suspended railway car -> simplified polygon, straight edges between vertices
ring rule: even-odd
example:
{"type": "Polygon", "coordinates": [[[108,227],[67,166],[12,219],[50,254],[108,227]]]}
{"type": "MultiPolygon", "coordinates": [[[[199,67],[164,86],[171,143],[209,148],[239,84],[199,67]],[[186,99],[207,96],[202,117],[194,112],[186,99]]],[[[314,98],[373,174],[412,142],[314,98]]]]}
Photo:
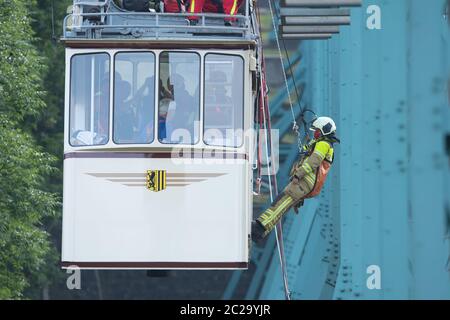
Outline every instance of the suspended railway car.
{"type": "Polygon", "coordinates": [[[251,132],[255,113],[256,37],[249,2],[243,4],[232,26],[224,26],[224,14],[199,14],[199,23],[195,26],[188,25],[184,13],[138,12],[127,11],[111,1],[75,1],[70,14],[65,20],[63,41],[66,47],[66,87],[65,110],[63,233],[62,267],[106,269],[242,269],[248,268],[253,181],[252,167],[254,143],[251,132]]]}

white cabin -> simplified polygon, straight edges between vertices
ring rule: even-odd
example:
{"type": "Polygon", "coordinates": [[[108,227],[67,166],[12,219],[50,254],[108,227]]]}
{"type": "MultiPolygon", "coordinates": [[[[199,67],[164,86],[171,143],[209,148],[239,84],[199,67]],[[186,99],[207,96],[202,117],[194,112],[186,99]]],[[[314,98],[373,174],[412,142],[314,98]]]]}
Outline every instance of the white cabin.
{"type": "Polygon", "coordinates": [[[222,15],[202,15],[202,24],[194,27],[185,25],[185,14],[145,13],[125,12],[109,1],[101,2],[95,17],[85,12],[89,1],[75,1],[73,11],[65,20],[66,72],[64,159],[64,184],[62,266],[99,269],[247,269],[249,259],[253,180],[252,167],[254,143],[253,135],[256,66],[254,36],[248,9],[238,16],[236,26],[229,29],[219,22],[224,20],[222,15]]]}

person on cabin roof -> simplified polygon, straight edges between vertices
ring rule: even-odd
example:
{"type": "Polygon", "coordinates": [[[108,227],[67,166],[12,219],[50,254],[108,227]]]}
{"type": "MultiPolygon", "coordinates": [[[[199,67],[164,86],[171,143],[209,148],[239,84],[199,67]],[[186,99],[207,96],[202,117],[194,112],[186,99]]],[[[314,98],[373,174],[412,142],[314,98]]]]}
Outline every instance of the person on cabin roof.
{"type": "Polygon", "coordinates": [[[164,12],[169,13],[181,13],[186,12],[185,0],[164,0],[164,12]]]}
{"type": "Polygon", "coordinates": [[[312,124],[310,130],[314,131],[314,138],[304,148],[304,155],[292,168],[290,174],[290,182],[283,191],[266,211],[260,215],[258,219],[252,223],[252,236],[254,240],[260,240],[267,236],[287,212],[292,208],[298,213],[298,209],[303,203],[304,199],[317,196],[321,191],[334,158],[334,152],[333,145],[340,142],[336,135],[336,126],[334,121],[328,117],[318,117],[312,124]]]}
{"type": "MultiPolygon", "coordinates": [[[[217,13],[226,14],[232,16],[236,15],[238,11],[244,0],[190,0],[190,3],[188,7],[188,13],[201,13],[203,12],[208,13],[217,13]]],[[[197,16],[190,16],[188,18],[190,25],[195,25],[198,23],[199,17],[197,16]]],[[[226,17],[224,20],[226,26],[231,26],[231,23],[235,21],[236,19],[232,17],[226,17]]]]}

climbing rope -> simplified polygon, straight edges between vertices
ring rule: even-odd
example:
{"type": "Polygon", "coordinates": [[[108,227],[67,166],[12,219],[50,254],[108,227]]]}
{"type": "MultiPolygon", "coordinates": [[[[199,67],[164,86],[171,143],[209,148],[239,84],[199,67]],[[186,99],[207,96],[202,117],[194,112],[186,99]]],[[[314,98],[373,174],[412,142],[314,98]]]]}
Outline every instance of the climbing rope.
{"type": "MultiPolygon", "coordinates": [[[[260,101],[259,116],[262,121],[264,131],[265,153],[267,164],[272,171],[272,166],[268,165],[274,163],[272,149],[270,153],[273,162],[269,162],[269,144],[271,147],[271,138],[270,131],[271,127],[270,122],[270,114],[267,95],[267,88],[265,74],[265,66],[262,48],[262,40],[260,36],[260,48],[259,46],[260,60],[259,66],[260,82],[261,88],[259,97],[260,101]]],[[[287,270],[284,249],[282,227],[281,222],[276,226],[275,233],[277,245],[277,249],[281,267],[285,297],[288,301],[292,298],[289,290],[287,270]]],[[[272,184],[272,176],[276,175],[272,172],[268,172],[269,188],[271,202],[274,202],[274,193],[277,194],[276,177],[272,184]]],[[[295,115],[290,95],[288,91],[290,106],[294,122],[293,130],[298,131],[298,126],[295,120],[295,115]]],[[[288,90],[286,74],[284,73],[286,87],[288,90]]],[[[260,21],[259,16],[259,10],[257,7],[258,22],[260,21]]]]}
{"type": "Polygon", "coordinates": [[[299,127],[297,123],[294,110],[290,92],[287,77],[284,66],[283,59],[281,51],[281,48],[278,36],[278,33],[276,29],[276,25],[275,18],[272,6],[272,1],[268,0],[269,7],[272,21],[273,28],[275,36],[277,46],[280,60],[282,68],[282,71],[286,88],[286,89],[288,96],[289,104],[293,121],[293,131],[297,133],[298,134],[299,127]]]}
{"type": "MultiPolygon", "coordinates": [[[[286,89],[289,99],[290,107],[294,125],[293,130],[297,136],[297,141],[299,153],[303,153],[303,143],[300,135],[299,128],[293,109],[293,105],[288,84],[287,77],[284,64],[280,42],[277,31],[275,19],[281,19],[277,13],[274,9],[272,2],[272,0],[268,0],[269,8],[271,16],[272,21],[273,31],[274,32],[278,50],[280,62],[284,78],[286,89]]],[[[293,71],[292,66],[286,46],[284,39],[281,39],[288,64],[289,69],[292,81],[294,86],[298,104],[301,111],[300,116],[303,126],[305,133],[305,137],[309,137],[309,134],[307,130],[307,124],[305,118],[305,113],[308,112],[312,113],[315,117],[316,114],[305,106],[301,107],[301,100],[300,96],[293,71]]]]}
{"type": "MultiPolygon", "coordinates": [[[[277,248],[281,267],[283,279],[284,290],[286,299],[290,301],[291,295],[289,290],[285,254],[284,256],[284,251],[282,231],[282,227],[281,222],[276,225],[275,233],[277,244],[277,248]]],[[[269,162],[269,142],[271,142],[269,131],[268,123],[270,120],[266,119],[266,113],[269,114],[268,110],[268,106],[263,102],[264,105],[263,120],[265,135],[265,154],[267,163],[271,171],[273,166],[268,164],[270,163],[273,164],[273,154],[271,149],[271,154],[272,162],[269,162]]],[[[274,186],[275,192],[273,192],[272,187],[272,179],[273,171],[269,172],[268,171],[269,187],[271,203],[274,201],[274,193],[278,193],[276,189],[276,183],[274,180],[274,186]]]]}

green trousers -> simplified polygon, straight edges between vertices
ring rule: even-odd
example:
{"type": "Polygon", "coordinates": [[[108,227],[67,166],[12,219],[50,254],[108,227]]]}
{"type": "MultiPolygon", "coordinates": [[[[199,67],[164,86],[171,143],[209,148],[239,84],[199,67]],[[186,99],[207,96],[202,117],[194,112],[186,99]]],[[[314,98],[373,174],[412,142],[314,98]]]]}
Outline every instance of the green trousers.
{"type": "Polygon", "coordinates": [[[263,237],[267,236],[280,221],[285,214],[295,205],[301,201],[312,189],[305,181],[302,180],[298,182],[294,181],[290,182],[288,185],[267,210],[263,212],[257,220],[264,227],[265,231],[263,237]]]}

